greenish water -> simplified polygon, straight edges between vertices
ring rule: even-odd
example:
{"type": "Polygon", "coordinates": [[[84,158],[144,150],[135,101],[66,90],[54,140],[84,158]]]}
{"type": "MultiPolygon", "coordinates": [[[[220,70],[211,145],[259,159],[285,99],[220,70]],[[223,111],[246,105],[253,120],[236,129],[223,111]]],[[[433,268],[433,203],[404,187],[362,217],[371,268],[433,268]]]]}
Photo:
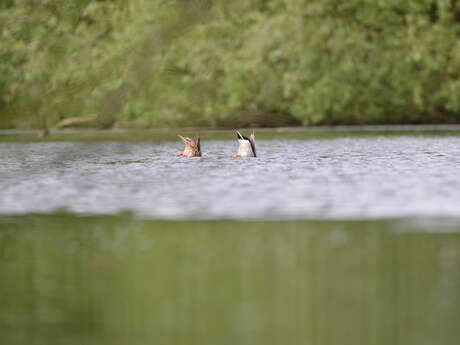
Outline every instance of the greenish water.
{"type": "Polygon", "coordinates": [[[460,222],[456,220],[317,221],[255,222],[231,221],[168,221],[140,220],[130,215],[86,217],[63,214],[53,215],[0,216],[0,345],[116,344],[259,345],[284,344],[391,345],[458,344],[460,316],[460,222]]]}
{"type": "MultiPolygon", "coordinates": [[[[24,142],[43,141],[47,142],[66,141],[170,141],[178,141],[178,134],[195,136],[199,135],[205,140],[235,140],[235,132],[230,130],[179,128],[167,128],[163,129],[116,129],[108,130],[86,129],[51,130],[50,135],[45,138],[41,137],[41,131],[27,130],[0,130],[0,142],[24,142]]],[[[346,126],[324,127],[301,127],[279,128],[260,128],[256,130],[257,138],[265,140],[280,139],[302,140],[315,139],[326,139],[350,137],[403,136],[434,136],[438,137],[449,136],[460,136],[460,125],[394,125],[392,126],[346,126]]]]}

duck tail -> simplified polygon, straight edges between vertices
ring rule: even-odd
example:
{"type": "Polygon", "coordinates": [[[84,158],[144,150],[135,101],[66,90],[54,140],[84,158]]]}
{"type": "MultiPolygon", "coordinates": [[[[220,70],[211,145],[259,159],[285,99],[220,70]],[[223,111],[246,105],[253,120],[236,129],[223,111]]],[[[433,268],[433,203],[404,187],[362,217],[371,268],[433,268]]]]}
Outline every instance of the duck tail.
{"type": "Polygon", "coordinates": [[[256,152],[255,135],[254,130],[253,130],[251,135],[249,139],[250,143],[251,143],[251,147],[254,154],[254,157],[257,157],[256,152]]]}

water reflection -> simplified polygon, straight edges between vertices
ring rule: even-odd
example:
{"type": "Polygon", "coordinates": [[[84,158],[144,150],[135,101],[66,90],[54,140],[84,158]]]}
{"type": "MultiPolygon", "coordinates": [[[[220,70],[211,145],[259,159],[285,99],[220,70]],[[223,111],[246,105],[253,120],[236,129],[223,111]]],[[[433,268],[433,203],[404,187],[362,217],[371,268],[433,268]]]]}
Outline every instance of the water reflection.
{"type": "Polygon", "coordinates": [[[0,217],[0,344],[134,344],[229,344],[309,344],[392,345],[457,344],[460,334],[458,323],[460,316],[460,224],[455,221],[441,225],[444,231],[437,233],[435,219],[429,224],[430,232],[417,223],[403,221],[357,222],[185,222],[139,221],[128,215],[113,217],[79,217],[67,215],[0,217]]]}

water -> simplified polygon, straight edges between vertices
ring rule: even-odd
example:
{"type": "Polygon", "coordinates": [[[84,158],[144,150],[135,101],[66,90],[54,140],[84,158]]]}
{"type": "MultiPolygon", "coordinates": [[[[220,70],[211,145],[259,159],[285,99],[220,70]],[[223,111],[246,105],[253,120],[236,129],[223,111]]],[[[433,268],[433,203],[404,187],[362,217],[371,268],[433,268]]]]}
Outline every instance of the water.
{"type": "Polygon", "coordinates": [[[145,218],[180,219],[365,219],[407,217],[460,217],[460,137],[399,137],[345,138],[330,140],[258,140],[258,159],[232,159],[228,157],[236,151],[236,141],[203,141],[204,157],[198,158],[174,157],[183,149],[180,142],[118,142],[0,143],[0,214],[50,213],[60,210],[81,214],[116,214],[122,211],[131,211],[145,218]]]}
{"type": "Polygon", "coordinates": [[[288,139],[258,140],[258,159],[230,159],[236,148],[236,141],[203,141],[204,157],[187,159],[173,156],[182,150],[180,142],[0,142],[0,345],[142,345],[146,344],[223,345],[457,345],[459,337],[460,303],[460,136],[373,137],[297,140],[288,139]]]}
{"type": "Polygon", "coordinates": [[[346,345],[457,345],[460,334],[460,244],[459,223],[443,226],[444,231],[421,231],[416,224],[399,221],[308,221],[258,222],[208,221],[188,222],[139,220],[128,215],[87,217],[58,214],[46,216],[0,217],[0,344],[17,345],[175,344],[194,345],[232,344],[281,345],[287,344],[346,345]]]}

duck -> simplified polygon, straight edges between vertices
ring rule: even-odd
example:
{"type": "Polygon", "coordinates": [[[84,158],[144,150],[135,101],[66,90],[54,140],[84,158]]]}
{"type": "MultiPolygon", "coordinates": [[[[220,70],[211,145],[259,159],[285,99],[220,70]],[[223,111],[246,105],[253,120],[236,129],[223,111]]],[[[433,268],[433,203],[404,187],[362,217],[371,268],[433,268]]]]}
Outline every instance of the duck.
{"type": "Polygon", "coordinates": [[[242,135],[240,132],[236,131],[237,137],[239,144],[238,150],[237,154],[230,156],[233,158],[257,157],[256,152],[255,139],[255,135],[254,130],[249,138],[248,138],[242,135]]]}
{"type": "Polygon", "coordinates": [[[180,153],[175,156],[188,157],[201,157],[200,137],[198,136],[197,140],[194,140],[188,137],[184,137],[180,135],[179,136],[180,140],[181,139],[185,146],[183,153],[180,153]]]}

